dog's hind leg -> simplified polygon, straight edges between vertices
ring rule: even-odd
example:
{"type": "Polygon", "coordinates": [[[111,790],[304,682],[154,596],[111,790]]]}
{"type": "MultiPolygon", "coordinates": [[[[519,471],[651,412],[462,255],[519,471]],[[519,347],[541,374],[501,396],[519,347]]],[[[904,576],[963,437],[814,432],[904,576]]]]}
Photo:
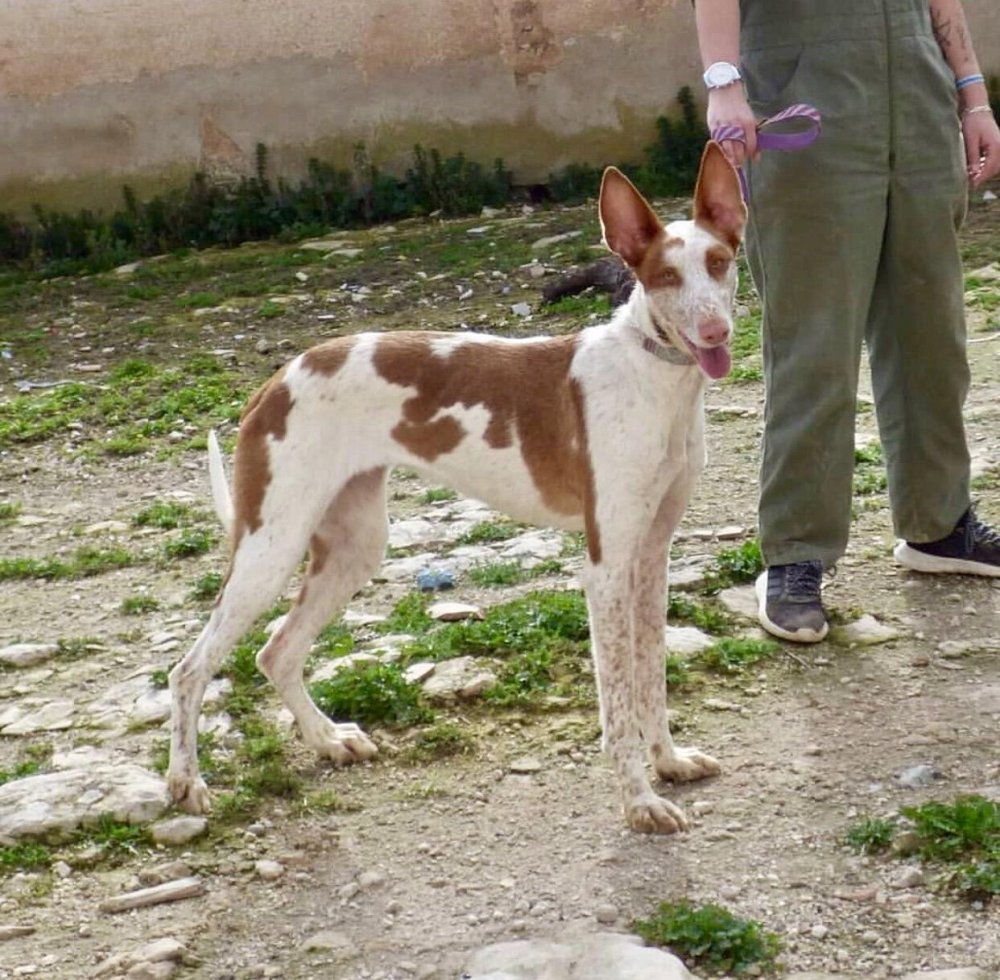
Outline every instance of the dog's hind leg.
{"type": "Polygon", "coordinates": [[[357,474],[340,489],[310,538],[310,564],[297,602],[257,658],[258,667],[270,679],[295,718],[305,743],[338,765],[373,758],[377,753],[376,747],[356,724],[333,722],[316,707],[303,683],[303,667],[316,634],[345,606],[355,592],[365,585],[379,567],[389,533],[385,503],[386,469],[378,468],[357,474]]]}
{"type": "Polygon", "coordinates": [[[689,781],[720,773],[720,768],[715,759],[694,749],[675,746],[669,730],[664,649],[665,604],[667,597],[667,555],[670,541],[683,512],[686,496],[681,499],[669,493],[661,503],[649,533],[640,550],[636,563],[636,593],[633,611],[634,673],[640,723],[656,773],[662,780],[689,781]]]}
{"type": "Polygon", "coordinates": [[[189,652],[169,673],[172,702],[170,759],[167,780],[171,795],[182,808],[195,813],[205,812],[209,807],[209,793],[199,773],[197,754],[198,719],[205,689],[224,657],[280,593],[301,557],[306,542],[299,544],[288,535],[286,547],[261,555],[252,538],[244,537],[233,555],[228,575],[207,624],[189,652]]]}

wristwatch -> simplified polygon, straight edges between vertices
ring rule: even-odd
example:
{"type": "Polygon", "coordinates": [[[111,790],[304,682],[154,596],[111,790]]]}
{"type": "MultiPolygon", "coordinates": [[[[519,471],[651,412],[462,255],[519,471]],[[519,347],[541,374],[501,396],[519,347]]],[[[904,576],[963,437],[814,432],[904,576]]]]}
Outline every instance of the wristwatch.
{"type": "Polygon", "coordinates": [[[742,79],[741,73],[736,65],[726,62],[715,62],[706,69],[703,75],[703,79],[706,86],[709,90],[725,88],[734,84],[742,79]]]}

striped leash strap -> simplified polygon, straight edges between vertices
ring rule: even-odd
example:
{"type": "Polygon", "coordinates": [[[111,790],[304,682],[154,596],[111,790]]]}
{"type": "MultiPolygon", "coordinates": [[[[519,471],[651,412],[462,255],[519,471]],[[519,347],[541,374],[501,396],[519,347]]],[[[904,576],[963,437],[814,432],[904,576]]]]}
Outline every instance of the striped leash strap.
{"type": "MultiPolygon", "coordinates": [[[[761,150],[791,151],[801,149],[813,143],[821,133],[821,116],[817,109],[809,104],[799,103],[787,107],[776,114],[757,123],[757,145],[761,150]],[[770,127],[789,122],[799,124],[790,131],[771,131],[770,127]]],[[[733,140],[746,144],[746,137],[743,129],[733,125],[724,125],[715,128],[711,133],[711,138],[716,141],[733,140]]],[[[744,173],[741,168],[738,172],[744,199],[749,200],[749,190],[744,173]]]]}

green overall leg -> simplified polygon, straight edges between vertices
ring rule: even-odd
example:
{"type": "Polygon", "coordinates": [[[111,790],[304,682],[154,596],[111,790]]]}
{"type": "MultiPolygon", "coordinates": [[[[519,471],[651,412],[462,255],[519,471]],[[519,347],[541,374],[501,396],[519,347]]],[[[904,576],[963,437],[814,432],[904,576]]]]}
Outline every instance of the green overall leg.
{"type": "Polygon", "coordinates": [[[914,0],[742,0],[743,70],[752,107],[763,117],[800,100],[817,105],[824,118],[823,136],[808,149],[792,153],[766,152],[749,167],[751,216],[747,244],[752,273],[763,300],[764,369],[767,387],[759,517],[762,548],[769,566],[816,559],[830,567],[846,549],[851,517],[856,393],[862,344],[867,339],[896,532],[914,541],[947,535],[968,505],[968,460],[961,411],[968,384],[957,229],[963,214],[966,189],[953,82],[931,32],[926,1],[914,0]]]}

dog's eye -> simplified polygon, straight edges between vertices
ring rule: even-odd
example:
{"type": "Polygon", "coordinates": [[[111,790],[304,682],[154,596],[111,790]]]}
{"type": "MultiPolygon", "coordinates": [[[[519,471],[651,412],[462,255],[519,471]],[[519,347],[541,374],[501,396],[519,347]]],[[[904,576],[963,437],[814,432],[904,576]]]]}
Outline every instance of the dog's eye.
{"type": "Polygon", "coordinates": [[[709,255],[707,261],[707,268],[710,275],[714,278],[721,278],[725,276],[729,269],[731,263],[728,257],[720,255],[709,255]]]}
{"type": "Polygon", "coordinates": [[[683,281],[679,272],[676,268],[670,267],[664,267],[655,274],[652,284],[653,288],[673,288],[680,287],[683,281]]]}

